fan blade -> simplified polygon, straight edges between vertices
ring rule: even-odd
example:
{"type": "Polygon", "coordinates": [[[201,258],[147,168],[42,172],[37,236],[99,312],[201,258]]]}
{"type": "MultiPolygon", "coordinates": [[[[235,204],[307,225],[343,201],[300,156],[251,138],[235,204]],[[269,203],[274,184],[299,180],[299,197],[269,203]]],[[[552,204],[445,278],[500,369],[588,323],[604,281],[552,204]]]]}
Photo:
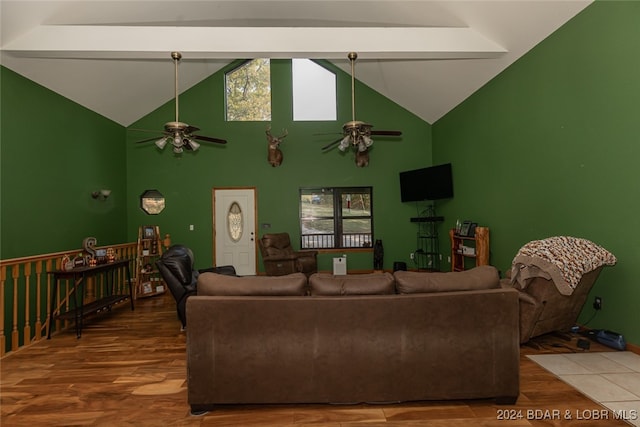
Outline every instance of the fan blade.
{"type": "Polygon", "coordinates": [[[160,130],[142,129],[134,128],[130,128],[132,129],[126,129],[129,131],[141,132],[152,133],[164,133],[164,131],[160,130]]]}
{"type": "Polygon", "coordinates": [[[373,130],[369,133],[372,135],[389,136],[401,136],[403,132],[399,131],[395,131],[391,130],[392,131],[382,130],[373,130]]]}
{"type": "Polygon", "coordinates": [[[323,147],[322,146],[322,150],[326,150],[331,148],[333,147],[342,141],[344,137],[342,137],[338,139],[323,147]]]}
{"type": "Polygon", "coordinates": [[[226,140],[222,139],[205,136],[199,135],[190,135],[191,138],[198,140],[215,143],[222,144],[226,144],[227,142],[226,140]]]}
{"type": "Polygon", "coordinates": [[[134,142],[137,143],[143,143],[152,141],[156,141],[162,138],[159,136],[154,136],[156,137],[149,138],[142,140],[134,142]]]}
{"type": "Polygon", "coordinates": [[[197,127],[194,126],[188,125],[187,126],[184,130],[184,133],[189,134],[193,133],[192,132],[198,131],[201,129],[197,127]]]}

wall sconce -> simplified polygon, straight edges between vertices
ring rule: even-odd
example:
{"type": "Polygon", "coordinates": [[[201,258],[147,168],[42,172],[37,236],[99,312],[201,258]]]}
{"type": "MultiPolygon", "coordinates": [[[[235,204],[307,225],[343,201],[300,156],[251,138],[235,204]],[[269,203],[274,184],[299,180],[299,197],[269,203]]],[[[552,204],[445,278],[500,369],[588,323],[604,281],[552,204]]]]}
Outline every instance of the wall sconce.
{"type": "Polygon", "coordinates": [[[91,195],[93,199],[96,199],[105,200],[110,196],[111,192],[111,190],[107,189],[100,189],[102,190],[92,192],[91,195]]]}

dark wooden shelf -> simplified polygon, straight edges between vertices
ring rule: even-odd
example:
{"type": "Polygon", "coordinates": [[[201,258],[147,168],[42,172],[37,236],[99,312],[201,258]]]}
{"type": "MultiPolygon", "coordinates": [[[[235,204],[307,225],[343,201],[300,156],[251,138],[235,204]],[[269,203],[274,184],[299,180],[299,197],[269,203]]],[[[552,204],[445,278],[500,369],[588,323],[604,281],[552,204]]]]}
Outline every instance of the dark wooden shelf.
{"type": "Polygon", "coordinates": [[[442,216],[436,216],[432,217],[414,217],[410,218],[411,223],[412,222],[439,222],[444,221],[444,217],[442,216]]]}
{"type": "MultiPolygon", "coordinates": [[[[106,309],[110,311],[112,306],[129,299],[129,295],[122,294],[116,295],[108,296],[86,304],[79,310],[78,315],[80,315],[80,310],[83,317],[103,311],[106,309]]],[[[66,320],[73,320],[76,316],[76,310],[73,309],[55,316],[56,318],[66,320]]]]}

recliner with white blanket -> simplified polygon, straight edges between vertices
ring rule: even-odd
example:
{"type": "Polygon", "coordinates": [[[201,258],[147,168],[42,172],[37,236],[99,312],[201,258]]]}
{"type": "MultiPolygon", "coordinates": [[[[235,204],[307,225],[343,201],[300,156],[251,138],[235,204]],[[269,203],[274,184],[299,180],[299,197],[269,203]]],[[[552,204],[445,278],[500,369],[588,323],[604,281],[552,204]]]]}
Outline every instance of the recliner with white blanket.
{"type": "Polygon", "coordinates": [[[605,265],[614,265],[617,261],[615,256],[603,248],[588,240],[572,237],[560,236],[530,242],[523,246],[513,260],[509,278],[503,280],[503,286],[512,286],[520,290],[520,342],[525,343],[537,336],[552,332],[567,332],[574,326],[591,289],[605,265]]]}

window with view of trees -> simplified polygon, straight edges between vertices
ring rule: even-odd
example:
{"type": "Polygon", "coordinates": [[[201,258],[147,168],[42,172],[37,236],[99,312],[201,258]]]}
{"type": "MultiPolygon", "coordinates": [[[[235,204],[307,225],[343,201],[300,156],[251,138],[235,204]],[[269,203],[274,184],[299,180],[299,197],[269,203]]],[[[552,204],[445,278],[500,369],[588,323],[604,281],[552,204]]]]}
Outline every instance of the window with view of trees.
{"type": "Polygon", "coordinates": [[[373,218],[372,187],[333,187],[331,188],[308,188],[300,189],[300,210],[301,248],[306,249],[355,248],[371,247],[373,240],[373,218]]]}
{"type": "Polygon", "coordinates": [[[226,119],[230,121],[271,121],[271,93],[270,70],[270,60],[267,58],[259,58],[247,62],[225,74],[226,119]]]}

